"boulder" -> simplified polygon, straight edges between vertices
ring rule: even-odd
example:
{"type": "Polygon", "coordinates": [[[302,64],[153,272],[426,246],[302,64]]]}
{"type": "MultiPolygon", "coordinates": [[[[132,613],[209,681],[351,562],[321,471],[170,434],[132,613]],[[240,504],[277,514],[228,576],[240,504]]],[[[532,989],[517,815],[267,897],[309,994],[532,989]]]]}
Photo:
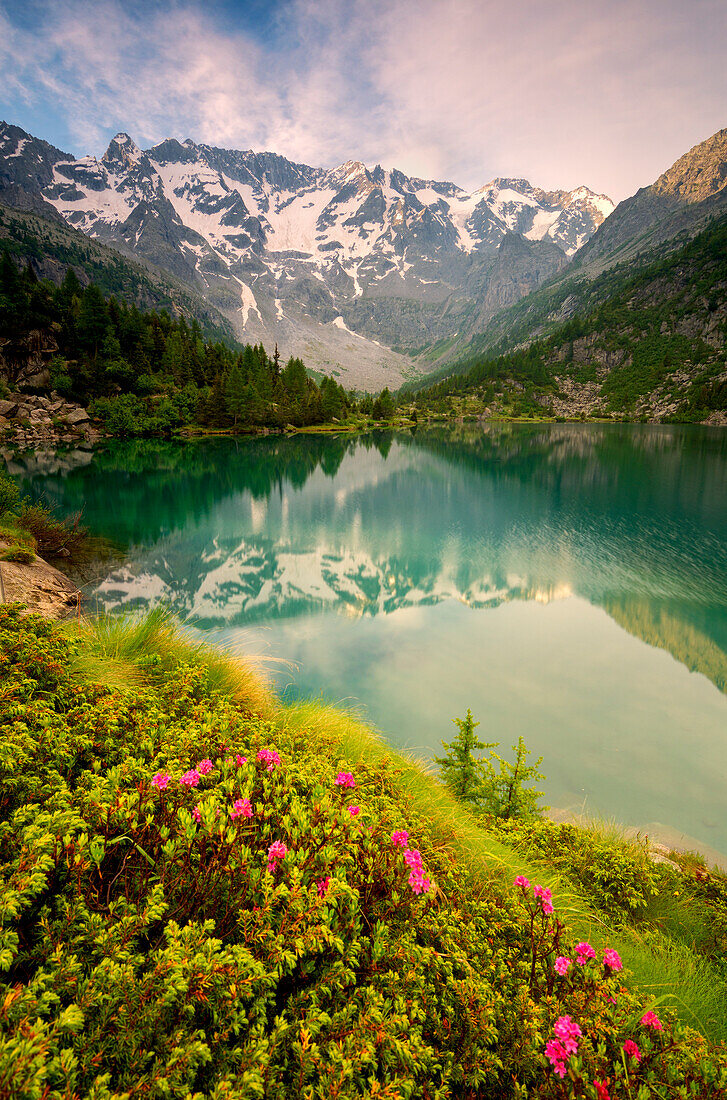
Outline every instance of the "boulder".
{"type": "Polygon", "coordinates": [[[18,403],[10,400],[0,400],[0,416],[7,418],[12,418],[16,416],[19,408],[18,403]]]}
{"type": "Polygon", "coordinates": [[[78,425],[90,421],[90,418],[85,409],[77,408],[68,413],[66,417],[67,422],[72,425],[78,425]]]}

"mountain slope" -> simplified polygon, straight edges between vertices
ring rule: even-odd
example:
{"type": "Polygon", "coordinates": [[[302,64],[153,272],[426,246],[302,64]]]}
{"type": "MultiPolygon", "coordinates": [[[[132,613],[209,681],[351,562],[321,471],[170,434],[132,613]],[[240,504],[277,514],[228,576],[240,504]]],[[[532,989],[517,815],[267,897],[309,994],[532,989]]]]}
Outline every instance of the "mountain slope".
{"type": "Polygon", "coordinates": [[[276,154],[223,149],[170,139],[142,152],[127,134],[117,134],[100,161],[90,157],[77,160],[5,124],[0,124],[1,192],[50,204],[68,224],[170,271],[217,306],[247,340],[274,340],[318,369],[348,371],[348,382],[377,387],[412,373],[411,356],[437,340],[458,340],[480,327],[498,310],[561,269],[614,207],[610,200],[581,187],[573,191],[542,191],[525,181],[500,178],[469,194],[452,183],[423,180],[353,161],[330,170],[295,164],[276,154]]]}
{"type": "Polygon", "coordinates": [[[165,309],[173,316],[183,314],[189,319],[197,319],[203,331],[210,338],[232,340],[234,336],[232,326],[209,302],[173,277],[143,262],[135,262],[108,246],[90,239],[67,225],[51,210],[53,217],[46,217],[46,211],[40,214],[12,209],[0,203],[0,252],[7,251],[23,266],[30,262],[38,275],[60,284],[68,268],[72,267],[83,285],[93,282],[107,295],[113,295],[141,308],[165,309]]]}
{"type": "Polygon", "coordinates": [[[569,319],[585,316],[634,276],[639,269],[667,256],[693,238],[712,222],[727,217],[727,129],[723,129],[685,154],[652,184],[621,203],[560,273],[511,307],[503,310],[480,328],[480,332],[446,355],[441,355],[440,377],[458,368],[447,363],[459,356],[465,363],[474,355],[503,352],[553,331],[569,319]]]}
{"type": "Polygon", "coordinates": [[[477,399],[495,408],[516,412],[548,410],[558,415],[598,414],[665,419],[727,421],[727,216],[715,221],[682,248],[628,273],[624,266],[603,273],[589,284],[590,296],[581,296],[591,307],[551,330],[549,335],[499,357],[483,353],[462,364],[463,371],[421,392],[419,399],[424,404],[446,400],[477,399]]]}

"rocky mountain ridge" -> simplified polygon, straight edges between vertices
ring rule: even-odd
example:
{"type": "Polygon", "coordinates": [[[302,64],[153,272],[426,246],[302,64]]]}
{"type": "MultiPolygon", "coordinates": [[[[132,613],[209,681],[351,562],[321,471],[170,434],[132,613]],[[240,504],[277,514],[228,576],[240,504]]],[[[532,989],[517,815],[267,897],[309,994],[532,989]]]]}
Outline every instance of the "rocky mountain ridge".
{"type": "Polygon", "coordinates": [[[411,178],[401,172],[350,161],[331,170],[294,163],[277,154],[223,149],[170,138],[144,151],[125,133],[116,134],[102,158],[75,158],[5,123],[0,125],[0,199],[51,211],[76,229],[162,267],[200,293],[233,322],[238,335],[248,341],[278,341],[287,353],[299,354],[309,366],[338,373],[345,383],[377,388],[412,373],[412,355],[438,340],[457,340],[563,267],[614,208],[610,200],[581,186],[573,191],[543,191],[524,180],[499,178],[470,193],[452,183],[411,178]]]}
{"type": "Polygon", "coordinates": [[[493,353],[498,354],[527,345],[533,340],[557,330],[563,323],[589,314],[647,267],[667,259],[712,225],[718,225],[727,218],[727,128],[691,148],[654,182],[620,204],[565,268],[535,290],[482,323],[475,335],[441,356],[440,377],[453,371],[446,363],[460,359],[467,369],[473,357],[493,353]]]}

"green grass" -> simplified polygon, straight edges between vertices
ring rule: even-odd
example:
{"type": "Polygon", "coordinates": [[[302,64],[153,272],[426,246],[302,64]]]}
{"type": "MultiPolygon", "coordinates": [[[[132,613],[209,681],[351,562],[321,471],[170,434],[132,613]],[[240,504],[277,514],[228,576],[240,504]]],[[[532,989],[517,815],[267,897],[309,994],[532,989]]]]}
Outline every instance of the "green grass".
{"type": "Polygon", "coordinates": [[[171,613],[162,605],[146,614],[105,615],[64,625],[64,629],[82,642],[81,652],[73,659],[74,670],[79,677],[102,681],[120,690],[160,684],[166,674],[185,663],[201,666],[206,670],[208,689],[229,696],[237,702],[243,703],[253,712],[267,717],[274,709],[274,697],[259,667],[249,659],[243,659],[194,641],[181,630],[171,613]]]}

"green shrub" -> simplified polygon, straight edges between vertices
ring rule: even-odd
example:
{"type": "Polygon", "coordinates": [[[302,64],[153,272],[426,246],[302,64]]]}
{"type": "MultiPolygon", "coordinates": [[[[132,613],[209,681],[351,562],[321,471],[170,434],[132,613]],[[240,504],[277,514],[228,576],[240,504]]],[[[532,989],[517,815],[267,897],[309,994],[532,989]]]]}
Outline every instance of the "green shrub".
{"type": "Polygon", "coordinates": [[[40,502],[32,503],[26,500],[21,504],[18,522],[20,526],[30,533],[35,541],[41,554],[52,557],[58,555],[60,551],[65,550],[72,554],[78,551],[84,544],[88,536],[88,530],[80,525],[81,513],[67,518],[57,519],[46,505],[40,502]]]}
{"type": "Polygon", "coordinates": [[[0,552],[0,561],[14,562],[25,564],[30,564],[35,561],[35,554],[29,547],[16,545],[8,548],[0,552]]]}
{"type": "Polygon", "coordinates": [[[613,919],[624,919],[644,910],[657,892],[659,869],[649,859],[645,845],[637,841],[627,842],[616,831],[603,827],[578,827],[571,824],[557,824],[544,820],[531,822],[513,821],[495,825],[499,834],[530,856],[538,858],[557,868],[586,893],[593,902],[613,919]]]}
{"type": "Polygon", "coordinates": [[[14,481],[3,473],[0,473],[0,518],[6,514],[14,512],[17,507],[19,500],[19,491],[18,487],[14,481]]]}
{"type": "Polygon", "coordinates": [[[616,955],[583,958],[546,889],[504,879],[494,867],[471,867],[416,814],[384,756],[351,766],[315,727],[274,725],[226,695],[212,691],[203,663],[178,663],[155,686],[118,692],[80,677],[71,667],[83,642],[13,606],[0,608],[0,1058],[0,1096],[121,1098],[125,1096],[242,1098],[405,1097],[593,1097],[596,1081],[611,1081],[614,1094],[722,1096],[727,1083],[727,1061],[703,1040],[665,1018],[663,1032],[640,1022],[648,1007],[623,986],[616,955]],[[569,1016],[581,1032],[560,1081],[551,1046],[569,1016]],[[637,1041],[642,1061],[623,1059],[623,1043],[637,1041]]]}

